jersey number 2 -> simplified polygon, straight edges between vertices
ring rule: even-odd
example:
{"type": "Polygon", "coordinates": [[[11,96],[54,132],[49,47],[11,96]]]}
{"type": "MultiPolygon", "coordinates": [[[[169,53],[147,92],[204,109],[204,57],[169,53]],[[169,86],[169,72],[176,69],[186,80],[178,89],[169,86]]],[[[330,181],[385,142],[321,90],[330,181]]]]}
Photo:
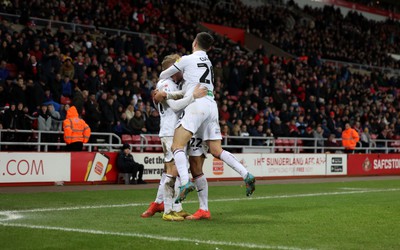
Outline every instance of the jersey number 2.
{"type": "Polygon", "coordinates": [[[209,83],[213,84],[214,75],[213,68],[212,66],[208,67],[209,66],[205,63],[199,63],[196,65],[200,68],[205,68],[205,71],[199,80],[200,83],[211,84],[209,83]],[[211,80],[206,78],[209,78],[210,72],[211,74],[211,80]]]}

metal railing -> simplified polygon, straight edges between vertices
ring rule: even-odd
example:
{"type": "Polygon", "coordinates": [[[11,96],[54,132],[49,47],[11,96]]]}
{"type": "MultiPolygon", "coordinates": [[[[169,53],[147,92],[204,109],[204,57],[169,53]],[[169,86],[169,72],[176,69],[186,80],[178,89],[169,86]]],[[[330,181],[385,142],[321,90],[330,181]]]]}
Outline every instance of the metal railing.
{"type": "MultiPolygon", "coordinates": [[[[340,153],[344,152],[344,147],[340,146],[336,147],[329,147],[325,146],[327,139],[304,138],[300,137],[283,137],[277,138],[269,137],[247,136],[223,136],[221,143],[223,148],[229,150],[239,153],[336,153],[340,153]]],[[[2,129],[0,132],[0,151],[35,151],[40,152],[59,151],[63,151],[63,147],[66,145],[63,141],[63,131],[16,130],[2,129]]],[[[90,141],[84,145],[86,150],[90,152],[95,151],[118,151],[124,142],[118,135],[111,133],[92,132],[90,141]]],[[[359,141],[355,153],[400,153],[400,140],[380,140],[376,139],[371,141],[369,147],[362,147],[359,141]]],[[[162,146],[159,140],[156,141],[152,138],[158,138],[158,134],[140,134],[140,140],[130,144],[133,152],[162,152],[162,146]]],[[[336,141],[341,145],[341,139],[337,137],[336,141]]]]}
{"type": "MultiPolygon", "coordinates": [[[[51,131],[29,130],[20,130],[0,129],[0,151],[35,151],[39,152],[58,151],[62,151],[66,144],[63,140],[63,131],[51,131]]],[[[92,132],[89,143],[84,144],[85,150],[90,152],[95,151],[100,151],[104,150],[111,151],[119,150],[122,145],[120,137],[112,133],[106,133],[92,132]]]]}

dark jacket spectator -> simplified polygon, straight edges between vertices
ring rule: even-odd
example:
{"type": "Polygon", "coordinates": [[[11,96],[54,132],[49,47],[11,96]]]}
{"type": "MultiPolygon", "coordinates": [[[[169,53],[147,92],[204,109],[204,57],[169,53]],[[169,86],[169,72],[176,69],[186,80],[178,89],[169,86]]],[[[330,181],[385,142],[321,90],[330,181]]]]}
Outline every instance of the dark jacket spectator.
{"type": "Polygon", "coordinates": [[[142,113],[140,110],[136,110],[135,112],[135,116],[129,120],[129,128],[131,129],[133,134],[138,135],[142,133],[147,133],[147,130],[145,126],[145,122],[143,118],[142,113]]]}
{"type": "Polygon", "coordinates": [[[143,181],[143,177],[144,165],[142,164],[137,163],[134,159],[132,154],[131,153],[129,144],[124,144],[120,151],[118,155],[117,162],[117,167],[120,173],[132,173],[132,178],[130,181],[131,184],[147,184],[145,183],[147,182],[143,181]]]}
{"type": "Polygon", "coordinates": [[[106,105],[103,107],[102,112],[102,118],[100,126],[101,126],[101,131],[108,132],[112,132],[112,129],[115,124],[116,124],[117,118],[117,114],[116,110],[114,106],[114,101],[111,96],[107,100],[106,105]]]}
{"type": "Polygon", "coordinates": [[[153,134],[158,134],[160,129],[160,118],[159,114],[157,110],[152,108],[151,114],[146,120],[146,127],[148,131],[148,133],[153,134]]]}

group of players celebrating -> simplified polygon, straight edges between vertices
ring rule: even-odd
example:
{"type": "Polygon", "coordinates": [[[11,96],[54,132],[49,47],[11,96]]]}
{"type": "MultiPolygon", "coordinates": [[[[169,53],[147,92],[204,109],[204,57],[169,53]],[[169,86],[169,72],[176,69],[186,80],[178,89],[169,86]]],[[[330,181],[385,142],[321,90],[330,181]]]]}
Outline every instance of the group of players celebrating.
{"type": "Polygon", "coordinates": [[[159,134],[164,154],[165,170],[162,176],[155,201],[151,203],[149,207],[141,216],[144,218],[153,216],[156,212],[163,212],[162,220],[173,221],[211,219],[211,214],[208,208],[208,183],[202,171],[204,160],[208,151],[216,158],[221,160],[241,175],[246,185],[246,195],[251,196],[255,190],[255,177],[229,152],[222,149],[221,142],[222,138],[219,124],[218,109],[213,93],[214,85],[213,66],[207,55],[207,51],[211,49],[214,39],[209,33],[202,32],[197,34],[192,44],[193,53],[181,57],[176,54],[166,56],[162,63],[163,70],[160,75],[160,79],[153,94],[153,100],[160,114],[161,121],[159,134]],[[190,192],[197,190],[200,206],[198,210],[192,215],[183,210],[181,203],[190,192]],[[189,164],[190,172],[193,178],[193,183],[189,177],[189,164]]]}

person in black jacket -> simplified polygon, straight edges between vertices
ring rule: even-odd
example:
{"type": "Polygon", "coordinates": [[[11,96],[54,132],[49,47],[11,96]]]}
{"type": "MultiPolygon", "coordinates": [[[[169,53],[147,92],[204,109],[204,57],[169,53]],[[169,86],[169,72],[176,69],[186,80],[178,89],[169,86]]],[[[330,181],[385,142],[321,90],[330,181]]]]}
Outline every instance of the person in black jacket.
{"type": "Polygon", "coordinates": [[[143,177],[144,165],[139,163],[135,162],[131,153],[129,144],[124,144],[118,156],[117,161],[117,167],[120,173],[132,173],[132,177],[131,184],[146,184],[146,182],[141,178],[143,177]],[[138,173],[138,177],[136,181],[136,178],[136,177],[138,173]]]}

